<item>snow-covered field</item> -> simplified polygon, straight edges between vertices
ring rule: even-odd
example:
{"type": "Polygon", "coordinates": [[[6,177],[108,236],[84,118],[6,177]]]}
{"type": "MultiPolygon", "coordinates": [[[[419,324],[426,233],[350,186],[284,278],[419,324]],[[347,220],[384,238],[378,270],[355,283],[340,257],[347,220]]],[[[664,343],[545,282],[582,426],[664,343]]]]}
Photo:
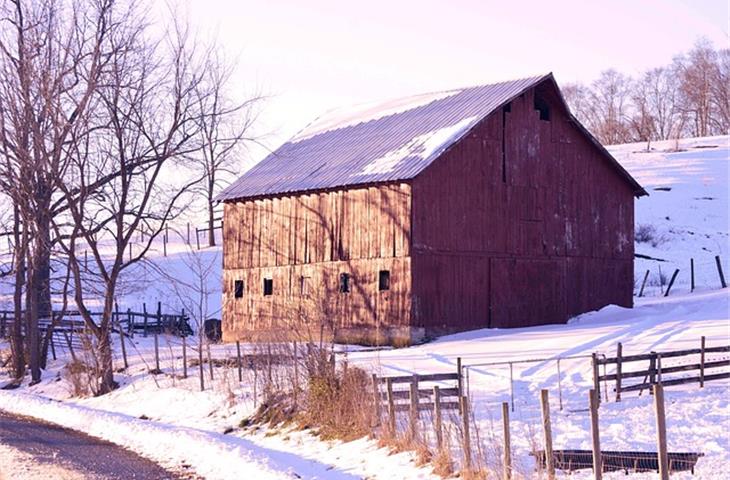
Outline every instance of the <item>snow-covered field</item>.
{"type": "MultiPolygon", "coordinates": [[[[384,375],[455,371],[458,356],[468,370],[468,388],[475,411],[475,425],[488,461],[496,464],[501,436],[500,403],[510,400],[510,368],[506,365],[485,365],[493,362],[535,360],[513,365],[515,408],[510,417],[516,470],[528,479],[536,476],[530,451],[541,438],[538,390],[545,388],[550,391],[555,449],[590,449],[587,389],[592,387],[591,352],[614,355],[618,341],[623,344],[623,355],[700,347],[700,336],[706,336],[708,346],[730,345],[730,309],[728,289],[720,290],[714,256],[720,254],[726,274],[730,278],[728,235],[728,161],[730,136],[680,141],[681,153],[662,152],[676,146],[669,142],[652,145],[656,150],[646,154],[644,143],[609,148],[651,195],[636,201],[636,224],[653,226],[655,240],[637,243],[636,252],[666,261],[636,259],[636,277],[650,269],[650,285],[633,310],[612,306],[573,319],[569,324],[505,330],[481,330],[444,337],[427,344],[404,349],[376,351],[344,348],[340,358],[384,375]],[[669,297],[662,297],[658,270],[668,277],[676,267],[680,273],[669,297]],[[695,260],[697,290],[689,293],[689,257],[695,260]]],[[[200,393],[196,369],[191,369],[189,379],[182,379],[179,339],[164,337],[160,345],[163,374],[154,376],[146,373],[154,364],[152,339],[136,336],[130,349],[130,369],[117,375],[121,389],[99,398],[74,398],[61,373],[67,357],[51,363],[42,383],[11,392],[0,391],[0,408],[57,422],[127,446],[172,468],[189,468],[208,478],[236,478],[255,471],[253,478],[434,478],[428,467],[416,467],[412,453],[392,455],[367,438],[348,443],[320,441],[306,431],[273,431],[244,429],[237,425],[255,409],[248,375],[240,385],[234,368],[216,367],[214,387],[200,393]]],[[[694,474],[675,474],[672,478],[725,479],[730,466],[730,382],[719,380],[700,389],[697,384],[666,388],[668,441],[670,450],[703,452],[694,474]]],[[[184,278],[192,263],[210,261],[218,266],[220,249],[207,249],[198,255],[180,243],[168,246],[168,257],[157,256],[135,273],[139,279],[120,300],[121,307],[139,308],[139,301],[162,302],[166,310],[182,309],[184,293],[170,288],[170,277],[184,278]]],[[[626,392],[621,402],[615,402],[609,385],[600,410],[601,443],[604,450],[656,450],[653,397],[626,392]]],[[[208,314],[214,316],[219,307],[220,270],[207,276],[208,314]]],[[[233,357],[236,347],[218,345],[212,349],[215,357],[233,357]]],[[[632,474],[629,478],[655,478],[656,473],[632,474]]],[[[622,471],[605,475],[609,478],[624,478],[622,471]]],[[[590,478],[585,470],[572,477],[590,478]]]]}

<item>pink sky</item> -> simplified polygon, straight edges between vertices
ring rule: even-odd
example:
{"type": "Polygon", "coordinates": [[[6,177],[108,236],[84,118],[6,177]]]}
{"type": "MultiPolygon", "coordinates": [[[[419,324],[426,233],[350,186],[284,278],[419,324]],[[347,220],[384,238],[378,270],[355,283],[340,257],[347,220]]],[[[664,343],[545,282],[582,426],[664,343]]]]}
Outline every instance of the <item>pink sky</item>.
{"type": "MultiPolygon", "coordinates": [[[[215,35],[227,53],[240,59],[236,77],[240,95],[257,89],[272,96],[264,105],[259,130],[270,133],[265,142],[273,149],[328,109],[345,105],[484,83],[553,71],[559,83],[593,80],[600,71],[611,67],[630,74],[670,62],[675,54],[688,50],[699,37],[706,37],[718,46],[728,46],[730,0],[664,0],[434,1],[371,0],[367,2],[264,0],[189,0],[190,19],[200,31],[215,35]]],[[[253,151],[252,157],[259,159],[263,151],[253,151]]]]}

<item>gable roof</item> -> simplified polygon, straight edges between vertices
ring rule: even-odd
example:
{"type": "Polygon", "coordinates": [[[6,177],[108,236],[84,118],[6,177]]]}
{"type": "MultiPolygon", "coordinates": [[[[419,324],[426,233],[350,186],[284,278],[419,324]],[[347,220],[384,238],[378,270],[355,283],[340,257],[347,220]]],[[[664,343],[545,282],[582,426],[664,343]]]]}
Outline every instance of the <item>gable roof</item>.
{"type": "MultiPolygon", "coordinates": [[[[546,80],[554,81],[552,74],[539,76],[481,86],[413,96],[386,102],[366,104],[350,108],[332,110],[317,119],[239,178],[215,198],[223,201],[250,197],[328,189],[338,187],[408,180],[416,176],[487,116],[522,93],[546,80]]],[[[643,189],[578,122],[580,127],[634,185],[635,194],[643,189]]]]}

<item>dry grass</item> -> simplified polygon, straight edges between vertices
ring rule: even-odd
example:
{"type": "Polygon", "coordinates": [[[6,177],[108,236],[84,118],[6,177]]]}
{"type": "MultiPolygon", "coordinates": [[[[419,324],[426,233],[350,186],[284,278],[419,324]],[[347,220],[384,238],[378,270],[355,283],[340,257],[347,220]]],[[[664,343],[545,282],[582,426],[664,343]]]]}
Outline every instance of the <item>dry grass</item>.
{"type": "Polygon", "coordinates": [[[94,378],[95,372],[94,368],[79,360],[75,359],[65,365],[61,373],[62,377],[69,385],[70,394],[75,397],[86,397],[94,395],[94,378]]]}

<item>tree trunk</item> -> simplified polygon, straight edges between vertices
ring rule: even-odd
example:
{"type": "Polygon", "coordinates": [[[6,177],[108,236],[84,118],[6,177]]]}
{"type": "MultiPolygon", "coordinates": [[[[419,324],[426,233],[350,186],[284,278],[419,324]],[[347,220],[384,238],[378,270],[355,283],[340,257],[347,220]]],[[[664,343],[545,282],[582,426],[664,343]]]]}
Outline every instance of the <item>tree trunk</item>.
{"type": "Polygon", "coordinates": [[[208,230],[209,246],[213,247],[216,245],[215,234],[215,223],[213,201],[209,195],[208,202],[208,230]]]}
{"type": "Polygon", "coordinates": [[[98,341],[98,352],[97,352],[99,364],[99,387],[95,395],[102,395],[110,392],[116,389],[118,385],[114,380],[113,359],[111,341],[110,329],[102,327],[98,341]]]}
{"type": "Polygon", "coordinates": [[[23,289],[25,277],[25,246],[27,242],[25,232],[21,236],[20,229],[20,213],[16,204],[14,211],[13,233],[15,245],[15,279],[14,294],[13,298],[14,302],[14,319],[11,340],[12,364],[12,373],[14,378],[19,380],[23,378],[25,373],[25,355],[23,341],[23,289]]]}

